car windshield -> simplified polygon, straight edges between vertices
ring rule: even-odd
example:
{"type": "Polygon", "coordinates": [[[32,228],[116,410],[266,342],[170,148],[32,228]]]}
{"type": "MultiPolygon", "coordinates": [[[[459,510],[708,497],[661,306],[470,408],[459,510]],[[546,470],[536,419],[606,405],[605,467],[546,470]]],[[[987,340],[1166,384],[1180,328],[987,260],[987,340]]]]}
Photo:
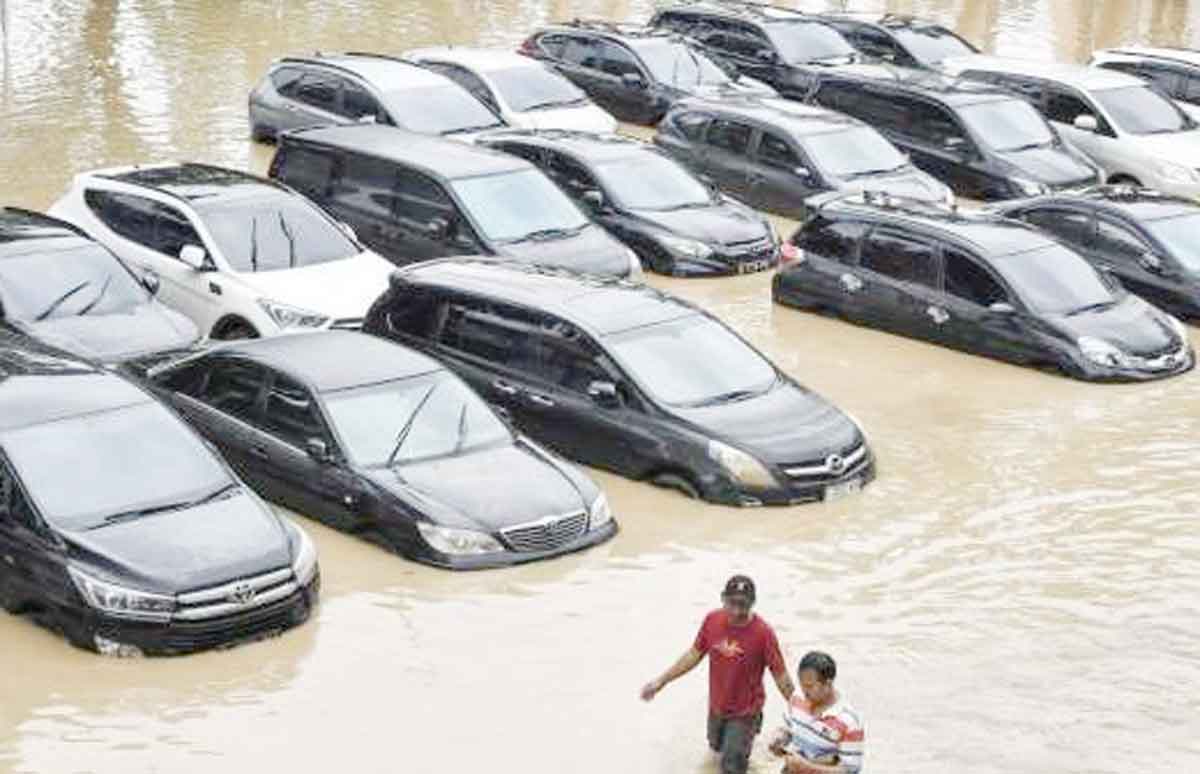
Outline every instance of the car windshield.
{"type": "Polygon", "coordinates": [[[707,57],[688,46],[675,40],[665,39],[650,39],[638,44],[636,50],[654,81],[680,87],[689,87],[699,85],[721,85],[730,83],[730,77],[707,57]]]}
{"type": "Polygon", "coordinates": [[[594,172],[605,189],[623,207],[636,210],[667,210],[705,206],[713,203],[713,195],[706,186],[674,161],[651,151],[644,151],[616,160],[595,165],[594,172]]]}
{"type": "Polygon", "coordinates": [[[104,248],[92,243],[67,249],[47,250],[12,256],[0,260],[0,300],[5,318],[12,321],[32,322],[84,315],[99,315],[126,312],[148,301],[149,295],[116,258],[104,248]]]}
{"type": "Polygon", "coordinates": [[[959,108],[958,113],[973,134],[989,147],[998,152],[1008,152],[1049,146],[1055,143],[1055,136],[1044,118],[1027,102],[1017,99],[979,103],[959,108]]]}
{"type": "Polygon", "coordinates": [[[264,197],[220,199],[209,202],[196,201],[196,210],[216,241],[217,246],[235,272],[263,272],[308,266],[348,258],[358,254],[360,250],[331,220],[305,199],[295,195],[281,192],[264,197]]]}
{"type": "Polygon", "coordinates": [[[909,165],[909,160],[886,139],[871,127],[861,126],[848,129],[806,136],[798,138],[807,153],[822,170],[835,177],[848,179],[861,176],[896,171],[909,165]]]}
{"type": "Polygon", "coordinates": [[[623,366],[654,397],[666,404],[683,407],[710,405],[760,394],[770,389],[778,379],[777,373],[772,365],[723,325],[704,315],[696,314],[683,318],[635,329],[609,337],[610,349],[623,366]]]}
{"type": "Polygon", "coordinates": [[[1143,85],[1093,91],[1093,95],[1117,126],[1130,134],[1142,135],[1170,133],[1193,129],[1198,125],[1172,102],[1155,91],[1143,85]]]}
{"type": "Polygon", "coordinates": [[[927,63],[936,63],[952,57],[966,56],[977,52],[956,36],[943,29],[936,27],[907,27],[891,29],[891,33],[900,43],[907,50],[918,60],[927,63]]]}
{"type": "Polygon", "coordinates": [[[764,25],[764,30],[780,56],[786,63],[798,63],[852,59],[855,55],[855,50],[838,31],[826,24],[808,21],[779,21],[764,25]]]}
{"type": "Polygon", "coordinates": [[[227,488],[235,483],[211,451],[180,420],[155,401],[11,430],[3,434],[3,448],[45,519],[60,529],[78,530],[101,526],[108,520],[171,506],[184,506],[227,488]]]}
{"type": "Polygon", "coordinates": [[[424,134],[448,134],[473,131],[503,126],[504,122],[481,102],[464,89],[452,83],[427,87],[396,90],[383,95],[389,111],[400,126],[411,131],[424,134]]]}
{"type": "Polygon", "coordinates": [[[540,172],[531,168],[517,171],[485,176],[459,179],[451,182],[451,186],[463,205],[485,237],[496,242],[510,241],[575,232],[584,228],[589,222],[580,210],[561,191],[540,172]]]}
{"type": "Polygon", "coordinates": [[[1032,310],[1047,314],[1069,314],[1111,305],[1117,301],[1112,290],[1095,269],[1076,253],[1061,245],[1054,244],[1004,256],[994,261],[993,266],[1016,291],[1032,310]]]}
{"type": "Polygon", "coordinates": [[[1200,213],[1159,219],[1143,223],[1149,231],[1166,249],[1171,257],[1190,272],[1200,272],[1200,213]]]}
{"type": "Polygon", "coordinates": [[[369,467],[397,464],[462,453],[484,446],[511,441],[512,435],[508,428],[480,398],[456,377],[444,370],[399,380],[325,393],[325,399],[329,415],[351,458],[356,464],[369,467]]]}
{"type": "Polygon", "coordinates": [[[587,101],[587,95],[565,78],[541,66],[515,67],[487,72],[488,76],[511,109],[516,112],[581,104],[587,101]]]}

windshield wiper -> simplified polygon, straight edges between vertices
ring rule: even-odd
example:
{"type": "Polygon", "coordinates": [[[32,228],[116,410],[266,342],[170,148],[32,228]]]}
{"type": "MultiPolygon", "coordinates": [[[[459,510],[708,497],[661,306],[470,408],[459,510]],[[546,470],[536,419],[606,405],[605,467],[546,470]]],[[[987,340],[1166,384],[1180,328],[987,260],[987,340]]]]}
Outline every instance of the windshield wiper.
{"type": "Polygon", "coordinates": [[[91,284],[90,279],[85,281],[73,287],[64,293],[54,301],[42,312],[34,317],[35,321],[43,321],[53,313],[63,303],[75,294],[91,284]]]}
{"type": "Polygon", "coordinates": [[[577,234],[588,226],[588,222],[576,227],[566,228],[549,228],[532,231],[522,236],[507,241],[511,243],[516,243],[528,241],[549,241],[563,239],[577,234]]]}
{"type": "Polygon", "coordinates": [[[863,170],[846,174],[842,176],[843,179],[848,180],[869,176],[885,174],[899,171],[907,167],[909,164],[902,164],[898,166],[889,168],[880,168],[863,170]]]}
{"type": "Polygon", "coordinates": [[[461,452],[463,444],[466,438],[467,424],[467,413],[468,405],[465,401],[460,414],[458,425],[458,433],[454,449],[454,454],[461,452]]]}
{"type": "Polygon", "coordinates": [[[394,446],[385,463],[386,467],[391,467],[395,460],[418,416],[426,403],[442,382],[437,382],[430,387],[418,403],[414,410],[397,435],[394,446]]]}
{"type": "Polygon", "coordinates": [[[750,390],[746,389],[739,389],[716,395],[690,405],[697,407],[708,406],[744,400],[761,394],[761,391],[750,390]]]}
{"type": "Polygon", "coordinates": [[[79,310],[78,316],[86,315],[89,312],[103,299],[112,280],[112,275],[109,275],[105,280],[96,298],[79,310]]]}
{"type": "Polygon", "coordinates": [[[1073,316],[1093,311],[1100,311],[1115,306],[1117,301],[1109,300],[1085,305],[1067,312],[1065,316],[1073,316]]]}
{"type": "Polygon", "coordinates": [[[135,509],[108,515],[101,522],[88,529],[97,529],[114,524],[156,514],[186,509],[202,505],[220,499],[230,492],[241,488],[236,482],[227,482],[215,490],[196,499],[169,503],[142,509],[135,509]]]}
{"type": "Polygon", "coordinates": [[[1038,148],[1047,147],[1053,143],[1051,142],[1032,142],[1025,144],[1012,147],[1005,150],[1005,152],[1018,152],[1038,148]]]}
{"type": "Polygon", "coordinates": [[[283,214],[280,210],[277,215],[281,231],[287,239],[289,248],[289,268],[295,268],[295,241],[293,235],[284,218],[283,214]]]}
{"type": "Polygon", "coordinates": [[[250,232],[250,250],[249,259],[252,270],[255,274],[258,270],[258,262],[257,258],[258,254],[257,229],[257,215],[252,216],[252,222],[250,232]]]}

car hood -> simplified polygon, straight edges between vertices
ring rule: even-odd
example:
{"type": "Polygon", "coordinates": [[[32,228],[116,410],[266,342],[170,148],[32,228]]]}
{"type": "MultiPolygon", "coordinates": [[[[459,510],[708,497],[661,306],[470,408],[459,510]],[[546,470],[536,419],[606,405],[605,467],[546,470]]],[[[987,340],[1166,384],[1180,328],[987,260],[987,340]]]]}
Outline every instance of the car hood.
{"type": "Polygon", "coordinates": [[[157,302],[149,302],[119,313],[105,314],[74,315],[60,318],[17,323],[13,323],[32,337],[84,357],[106,362],[117,361],[163,351],[191,347],[199,338],[199,329],[189,319],[157,302]]]}
{"type": "Polygon", "coordinates": [[[395,266],[380,256],[368,251],[350,258],[294,269],[238,274],[237,280],[259,296],[329,316],[335,319],[362,318],[372,303],[389,287],[389,277],[395,266]]]}
{"type": "Polygon", "coordinates": [[[833,453],[843,453],[862,439],[859,429],[847,415],[819,395],[788,382],[782,382],[769,392],[753,398],[708,407],[672,409],[675,414],[717,439],[740,447],[769,463],[786,464],[818,459],[833,453]]]}
{"type": "Polygon", "coordinates": [[[1045,147],[1014,151],[998,152],[997,155],[1013,167],[1018,175],[1054,187],[1093,180],[1096,175],[1096,169],[1062,147],[1045,147]]]}
{"type": "Polygon", "coordinates": [[[710,82],[670,85],[668,87],[682,94],[698,97],[709,98],[719,98],[729,96],[739,96],[754,95],[768,97],[778,96],[777,92],[767,84],[746,76],[740,76],[737,80],[723,83],[714,83],[710,82]]]}
{"type": "Polygon", "coordinates": [[[711,245],[727,245],[752,241],[770,237],[770,231],[760,218],[747,209],[728,203],[720,203],[709,206],[668,211],[638,210],[633,211],[635,216],[677,236],[696,239],[711,245]]]}
{"type": "Polygon", "coordinates": [[[587,507],[582,494],[565,474],[548,458],[519,442],[479,450],[465,454],[399,466],[391,469],[375,469],[365,472],[375,484],[429,516],[434,522],[444,526],[495,532],[501,528],[577,511],[587,507]]]}
{"type": "Polygon", "coordinates": [[[1181,343],[1167,321],[1164,313],[1134,295],[1130,294],[1112,307],[1071,315],[1057,315],[1047,318],[1052,326],[1074,340],[1082,336],[1098,338],[1111,344],[1126,353],[1145,357],[1159,355],[1177,348],[1181,343]]]}
{"type": "Polygon", "coordinates": [[[949,191],[948,187],[928,174],[914,168],[905,170],[899,173],[886,173],[844,181],[844,191],[883,191],[898,197],[904,197],[933,202],[946,202],[949,191]]]}
{"type": "Polygon", "coordinates": [[[242,493],[192,508],[149,515],[88,530],[67,532],[62,535],[70,545],[71,556],[85,566],[85,570],[122,585],[164,593],[176,593],[219,585],[238,579],[289,566],[291,562],[290,546],[285,527],[278,517],[254,497],[242,493]]]}
{"type": "Polygon", "coordinates": [[[625,247],[602,229],[593,225],[589,225],[576,234],[560,239],[504,243],[495,245],[497,254],[520,261],[603,275],[626,276],[630,269],[630,262],[625,247]]]}
{"type": "Polygon", "coordinates": [[[536,109],[514,114],[510,123],[521,128],[545,130],[552,129],[571,130],[604,133],[614,132],[617,128],[617,121],[613,116],[594,104],[548,109],[536,109]]]}
{"type": "Polygon", "coordinates": [[[1122,141],[1134,140],[1141,150],[1161,160],[1181,164],[1193,169],[1200,168],[1200,129],[1155,135],[1126,136],[1122,141]]]}

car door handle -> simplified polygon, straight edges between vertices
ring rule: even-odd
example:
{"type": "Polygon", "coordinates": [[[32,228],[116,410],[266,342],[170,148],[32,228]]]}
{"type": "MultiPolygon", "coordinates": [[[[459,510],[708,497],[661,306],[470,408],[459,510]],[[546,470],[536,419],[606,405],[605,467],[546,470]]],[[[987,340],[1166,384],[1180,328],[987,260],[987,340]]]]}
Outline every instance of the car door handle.
{"type": "Polygon", "coordinates": [[[839,278],[842,288],[847,292],[852,294],[857,292],[862,289],[863,283],[861,279],[854,275],[847,273],[843,273],[839,278]]]}
{"type": "Polygon", "coordinates": [[[936,325],[942,325],[950,319],[949,313],[944,309],[935,305],[930,305],[926,310],[926,312],[936,325]]]}
{"type": "Polygon", "coordinates": [[[270,456],[266,448],[262,446],[256,445],[250,447],[250,454],[255,457],[264,460],[269,459],[270,456]]]}
{"type": "Polygon", "coordinates": [[[498,392],[505,395],[512,396],[516,395],[521,391],[517,387],[502,380],[496,380],[492,382],[492,387],[498,392]]]}
{"type": "Polygon", "coordinates": [[[543,407],[553,407],[556,405],[554,401],[547,397],[538,394],[530,393],[527,398],[530,402],[543,407]]]}

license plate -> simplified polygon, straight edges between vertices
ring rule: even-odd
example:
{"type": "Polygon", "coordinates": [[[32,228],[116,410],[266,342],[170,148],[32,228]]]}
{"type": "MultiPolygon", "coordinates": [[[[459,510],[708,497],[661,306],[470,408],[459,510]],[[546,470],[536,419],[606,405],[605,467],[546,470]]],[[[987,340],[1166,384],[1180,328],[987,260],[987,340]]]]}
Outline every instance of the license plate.
{"type": "Polygon", "coordinates": [[[770,259],[760,259],[762,260],[744,261],[738,264],[738,272],[742,274],[757,273],[770,268],[771,263],[770,259]]]}
{"type": "Polygon", "coordinates": [[[825,487],[823,500],[827,502],[844,498],[858,492],[862,489],[862,481],[860,477],[855,477],[846,481],[825,487]]]}

